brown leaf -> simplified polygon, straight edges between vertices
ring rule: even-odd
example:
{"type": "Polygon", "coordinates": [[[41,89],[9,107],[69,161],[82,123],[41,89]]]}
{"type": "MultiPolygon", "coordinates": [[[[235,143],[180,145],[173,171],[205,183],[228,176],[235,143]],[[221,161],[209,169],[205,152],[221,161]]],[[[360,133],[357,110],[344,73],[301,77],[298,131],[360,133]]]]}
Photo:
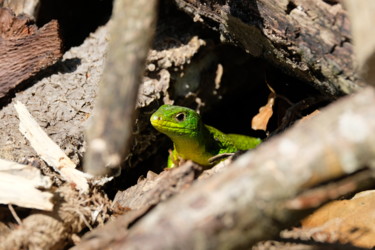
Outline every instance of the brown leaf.
{"type": "Polygon", "coordinates": [[[375,246],[375,214],[374,210],[375,204],[375,191],[373,190],[359,193],[350,200],[345,200],[335,201],[328,204],[319,209],[314,213],[302,221],[302,229],[306,232],[310,232],[312,238],[319,241],[330,242],[350,243],[358,247],[362,247],[371,248],[375,246]]]}
{"type": "Polygon", "coordinates": [[[273,106],[275,101],[276,95],[274,92],[271,92],[268,98],[267,104],[262,107],[259,109],[259,113],[253,117],[252,121],[252,125],[251,125],[253,130],[261,130],[266,131],[269,120],[272,117],[273,113],[273,106]]]}

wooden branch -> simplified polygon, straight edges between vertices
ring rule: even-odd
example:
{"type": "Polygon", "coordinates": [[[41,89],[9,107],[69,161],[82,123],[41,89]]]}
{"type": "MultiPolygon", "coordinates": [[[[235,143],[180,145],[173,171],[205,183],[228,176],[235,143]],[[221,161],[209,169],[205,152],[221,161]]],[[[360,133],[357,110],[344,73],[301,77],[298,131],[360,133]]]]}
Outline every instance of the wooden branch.
{"type": "Polygon", "coordinates": [[[57,21],[52,21],[39,29],[34,25],[32,25],[30,20],[24,16],[20,17],[15,17],[13,13],[8,9],[0,8],[0,98],[4,96],[11,90],[23,81],[31,77],[41,70],[53,64],[62,57],[62,42],[59,33],[59,27],[57,21]]]}
{"type": "Polygon", "coordinates": [[[276,236],[282,228],[294,223],[302,211],[287,209],[285,202],[301,191],[319,182],[353,172],[365,166],[374,167],[375,159],[375,121],[373,111],[375,104],[375,91],[371,88],[366,88],[357,94],[344,98],[304,123],[299,123],[281,135],[272,138],[253,151],[242,156],[227,169],[205,181],[197,183],[180,195],[176,196],[164,203],[160,204],[147,215],[134,225],[126,235],[106,247],[113,248],[143,248],[147,246],[157,249],[174,249],[178,248],[193,249],[201,246],[211,249],[231,249],[245,247],[264,239],[269,239],[276,236]]]}
{"type": "Polygon", "coordinates": [[[173,169],[162,172],[161,174],[155,177],[149,177],[139,182],[135,186],[131,187],[124,191],[117,193],[113,202],[114,206],[130,209],[139,209],[155,205],[188,188],[197,177],[198,174],[202,171],[201,167],[191,162],[188,162],[178,168],[173,169]]]}
{"type": "Polygon", "coordinates": [[[146,0],[137,1],[127,0],[116,0],[114,10],[114,20],[111,33],[108,56],[101,86],[100,87],[97,105],[94,111],[94,115],[91,129],[90,127],[87,134],[88,140],[88,146],[84,166],[85,170],[90,173],[97,175],[102,175],[109,174],[114,169],[118,170],[119,165],[127,152],[132,134],[132,130],[135,114],[135,104],[148,50],[153,37],[155,22],[157,0],[150,1],[146,0]]]}
{"type": "Polygon", "coordinates": [[[175,0],[178,7],[193,17],[195,21],[201,22],[220,32],[221,38],[232,44],[238,45],[254,56],[261,57],[287,73],[311,84],[324,93],[335,96],[353,92],[361,87],[352,65],[352,48],[349,22],[347,16],[340,3],[331,5],[322,0],[301,0],[285,1],[271,0],[219,1],[201,1],[175,0]]]}
{"type": "Polygon", "coordinates": [[[18,102],[15,104],[15,108],[18,114],[20,121],[20,125],[19,125],[21,133],[28,139],[31,145],[41,158],[50,166],[57,172],[60,173],[62,178],[73,185],[82,192],[88,192],[89,186],[86,178],[91,176],[76,169],[76,165],[71,161],[55,142],[54,143],[33,118],[26,108],[22,103],[18,102]]]}

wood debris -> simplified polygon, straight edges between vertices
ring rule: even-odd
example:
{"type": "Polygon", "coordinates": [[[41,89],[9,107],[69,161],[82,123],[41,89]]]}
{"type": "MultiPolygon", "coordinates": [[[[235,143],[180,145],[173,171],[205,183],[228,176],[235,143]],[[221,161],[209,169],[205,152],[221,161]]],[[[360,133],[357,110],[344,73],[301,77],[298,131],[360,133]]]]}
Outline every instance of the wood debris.
{"type": "Polygon", "coordinates": [[[51,211],[53,209],[53,205],[51,201],[53,194],[49,192],[40,190],[37,188],[49,189],[52,184],[51,180],[47,177],[42,175],[39,169],[32,166],[24,165],[9,161],[0,159],[0,203],[5,204],[13,204],[22,207],[51,211]]]}
{"type": "Polygon", "coordinates": [[[87,179],[91,176],[76,169],[76,165],[72,162],[60,148],[57,144],[54,143],[42,129],[34,119],[23,104],[18,102],[14,105],[17,111],[20,121],[20,130],[23,135],[28,139],[31,145],[40,156],[49,166],[53,167],[56,172],[60,173],[62,178],[63,178],[68,182],[72,184],[79,190],[83,192],[87,192],[89,187],[87,179]]]}

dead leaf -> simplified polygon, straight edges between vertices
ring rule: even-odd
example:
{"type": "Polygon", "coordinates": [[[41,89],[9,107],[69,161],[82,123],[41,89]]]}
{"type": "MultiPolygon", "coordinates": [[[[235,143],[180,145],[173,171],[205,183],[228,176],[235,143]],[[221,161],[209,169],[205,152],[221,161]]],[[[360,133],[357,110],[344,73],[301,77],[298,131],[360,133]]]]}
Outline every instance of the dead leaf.
{"type": "Polygon", "coordinates": [[[276,94],[273,92],[272,91],[268,97],[268,99],[267,104],[262,107],[259,109],[259,113],[253,117],[252,121],[252,125],[251,125],[253,130],[261,130],[266,131],[269,120],[272,117],[273,113],[273,106],[275,102],[276,94]]]}
{"type": "Polygon", "coordinates": [[[322,207],[302,221],[302,230],[311,233],[311,238],[318,241],[348,243],[355,245],[353,246],[371,248],[375,246],[375,190],[372,190],[359,193],[350,200],[342,200],[332,202],[322,207]]]}

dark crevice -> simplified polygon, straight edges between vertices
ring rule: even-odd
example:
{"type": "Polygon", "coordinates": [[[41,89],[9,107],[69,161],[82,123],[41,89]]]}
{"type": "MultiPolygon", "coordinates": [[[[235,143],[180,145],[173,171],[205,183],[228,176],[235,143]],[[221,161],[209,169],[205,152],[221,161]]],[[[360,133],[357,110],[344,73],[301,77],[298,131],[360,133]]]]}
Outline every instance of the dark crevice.
{"type": "MultiPolygon", "coordinates": [[[[333,54],[335,50],[338,45],[336,44],[335,43],[329,51],[328,54],[333,54]]],[[[340,44],[340,46],[341,46],[341,45],[340,44]]]]}
{"type": "Polygon", "coordinates": [[[343,47],[345,43],[349,43],[352,44],[352,39],[351,39],[348,37],[344,36],[344,37],[340,42],[340,47],[343,47]]]}
{"type": "Polygon", "coordinates": [[[340,0],[324,0],[322,1],[330,5],[335,5],[339,4],[340,0]]]}
{"type": "Polygon", "coordinates": [[[54,19],[58,20],[60,27],[64,43],[64,49],[67,50],[71,47],[80,45],[89,34],[95,31],[98,27],[107,23],[112,13],[113,1],[111,0],[56,0],[52,1],[48,0],[41,0],[40,5],[36,19],[38,26],[42,26],[51,20],[54,19]]]}
{"type": "Polygon", "coordinates": [[[329,54],[333,54],[334,53],[336,48],[339,47],[343,47],[345,43],[350,43],[350,44],[352,43],[351,39],[347,37],[343,37],[343,39],[341,40],[339,44],[334,44],[331,49],[330,48],[329,54]]]}
{"type": "Polygon", "coordinates": [[[287,8],[285,12],[286,12],[287,15],[289,15],[292,11],[293,10],[296,8],[297,8],[297,6],[294,2],[290,1],[289,2],[287,5],[287,8]]]}

